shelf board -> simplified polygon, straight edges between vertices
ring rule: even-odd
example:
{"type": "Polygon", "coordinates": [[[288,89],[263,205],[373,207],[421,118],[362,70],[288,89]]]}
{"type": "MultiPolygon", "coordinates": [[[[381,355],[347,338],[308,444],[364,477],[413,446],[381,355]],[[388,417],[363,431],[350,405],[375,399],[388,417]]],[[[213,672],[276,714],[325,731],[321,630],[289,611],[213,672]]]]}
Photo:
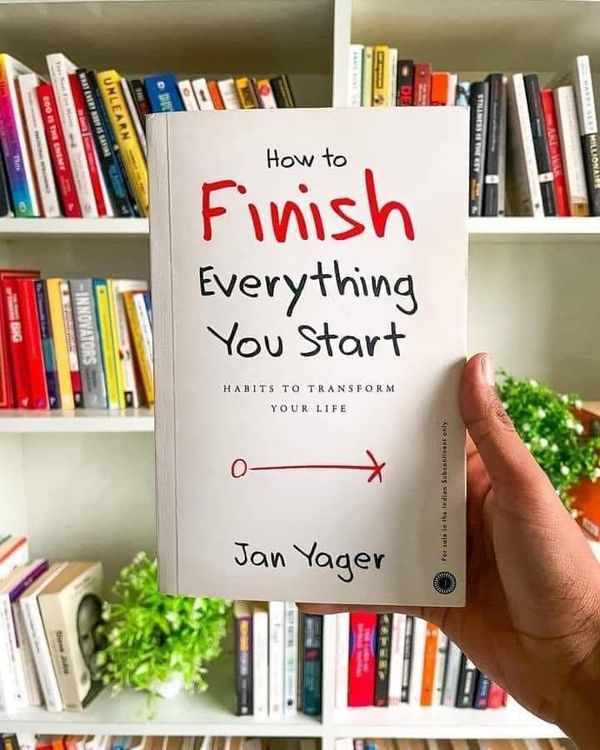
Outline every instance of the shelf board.
{"type": "Polygon", "coordinates": [[[75,433],[154,432],[154,419],[152,410],[147,409],[116,411],[83,409],[72,411],[52,411],[0,410],[0,433],[75,433]]]}
{"type": "Polygon", "coordinates": [[[24,236],[31,237],[109,236],[114,237],[147,236],[149,232],[148,219],[138,218],[85,219],[81,218],[58,218],[54,219],[36,218],[27,219],[3,218],[0,221],[0,238],[8,238],[24,236]]]}

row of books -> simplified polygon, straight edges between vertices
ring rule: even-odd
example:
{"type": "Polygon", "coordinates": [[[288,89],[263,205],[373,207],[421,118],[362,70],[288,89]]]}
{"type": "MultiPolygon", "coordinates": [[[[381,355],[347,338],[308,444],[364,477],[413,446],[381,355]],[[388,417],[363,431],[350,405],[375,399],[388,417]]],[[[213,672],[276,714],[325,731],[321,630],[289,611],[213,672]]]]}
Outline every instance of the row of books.
{"type": "Polygon", "coordinates": [[[146,159],[145,117],[151,113],[224,109],[294,107],[295,103],[289,80],[285,75],[258,79],[246,76],[221,80],[179,79],[171,72],[128,80],[115,70],[96,71],[76,66],[61,52],[47,55],[49,82],[15,58],[3,53],[0,58],[0,216],[35,217],[132,217],[148,215],[148,181],[146,159]]]}
{"type": "Polygon", "coordinates": [[[518,739],[455,739],[451,740],[399,739],[341,739],[336,741],[336,750],[576,750],[574,743],[567,739],[530,739],[526,740],[518,739]]]}
{"type": "Polygon", "coordinates": [[[155,736],[69,735],[29,735],[19,733],[1,735],[0,750],[318,750],[317,740],[309,738],[256,738],[213,736],[155,736]]]}
{"type": "Polygon", "coordinates": [[[29,560],[28,542],[25,537],[8,536],[0,541],[0,711],[9,714],[30,706],[45,706],[48,711],[77,710],[87,705],[103,687],[94,656],[102,644],[101,633],[103,567],[100,562],[59,562],[51,564],[45,559],[29,560]]]}
{"type": "Polygon", "coordinates": [[[264,603],[238,601],[234,603],[235,635],[235,682],[238,715],[251,715],[262,718],[280,718],[302,712],[307,715],[316,716],[321,714],[322,652],[323,616],[300,613],[293,602],[274,602],[264,603]]]}
{"type": "Polygon", "coordinates": [[[419,618],[393,613],[352,612],[336,614],[336,650],[335,699],[337,707],[396,706],[403,704],[419,706],[442,706],[483,709],[505,707],[507,700],[506,692],[477,669],[471,660],[434,625],[419,618]]]}
{"type": "Polygon", "coordinates": [[[372,47],[351,44],[348,101],[349,106],[396,106],[461,105],[470,107],[470,147],[469,212],[471,216],[500,216],[506,214],[529,216],[600,216],[600,162],[598,158],[598,128],[592,74],[589,56],[580,54],[576,59],[571,83],[564,76],[556,88],[541,88],[538,75],[492,73],[482,81],[458,81],[457,74],[444,71],[433,71],[431,64],[398,58],[398,50],[383,44],[372,47]]]}
{"type": "Polygon", "coordinates": [[[139,280],[41,278],[37,270],[0,269],[0,408],[73,410],[78,407],[115,410],[154,404],[152,320],[151,298],[147,282],[139,280]]]}

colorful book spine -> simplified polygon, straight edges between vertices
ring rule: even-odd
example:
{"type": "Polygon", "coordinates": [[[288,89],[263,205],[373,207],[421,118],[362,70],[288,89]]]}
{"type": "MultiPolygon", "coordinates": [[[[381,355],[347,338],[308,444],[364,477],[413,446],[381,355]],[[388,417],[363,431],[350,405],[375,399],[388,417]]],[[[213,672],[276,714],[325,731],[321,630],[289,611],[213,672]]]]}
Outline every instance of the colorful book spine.
{"type": "Polygon", "coordinates": [[[323,619],[322,615],[304,614],[304,623],[303,658],[304,665],[303,672],[303,711],[306,715],[317,716],[321,714],[322,679],[322,649],[323,619]]]}
{"type": "Polygon", "coordinates": [[[14,408],[14,399],[10,359],[9,342],[8,338],[9,334],[6,319],[4,299],[4,294],[1,280],[0,283],[0,409],[14,408]]]}
{"type": "Polygon", "coordinates": [[[474,698],[473,707],[480,710],[486,709],[488,705],[489,694],[490,690],[490,679],[482,672],[478,670],[477,673],[476,684],[474,698]]]}
{"type": "Polygon", "coordinates": [[[435,671],[438,647],[438,628],[431,623],[427,623],[426,630],[426,636],[423,663],[423,672],[421,692],[421,706],[431,706],[433,703],[433,695],[435,684],[435,671]]]}
{"type": "Polygon", "coordinates": [[[43,359],[46,381],[46,387],[48,398],[48,407],[51,409],[57,409],[61,407],[59,385],[52,337],[50,325],[49,314],[44,281],[39,279],[34,282],[36,300],[43,359]]]}
{"type": "Polygon", "coordinates": [[[103,370],[99,330],[95,311],[94,292],[91,279],[76,279],[69,282],[75,327],[79,361],[81,372],[83,396],[83,403],[86,408],[105,409],[107,405],[106,387],[103,370]]]}
{"type": "Polygon", "coordinates": [[[380,613],[377,619],[377,639],[376,662],[376,673],[374,697],[374,705],[383,707],[388,705],[389,675],[390,665],[392,626],[392,613],[380,613]]]}
{"type": "Polygon", "coordinates": [[[376,664],[377,614],[365,612],[351,612],[350,618],[349,662],[348,683],[348,706],[353,707],[373,705],[375,692],[376,664]]]}
{"type": "Polygon", "coordinates": [[[269,618],[269,716],[281,718],[284,712],[283,706],[284,700],[284,645],[285,611],[284,602],[274,601],[268,604],[269,618]]]}
{"type": "Polygon", "coordinates": [[[361,106],[366,107],[372,106],[373,67],[373,46],[365,46],[363,50],[362,69],[361,103],[361,106]]]}
{"type": "Polygon", "coordinates": [[[256,109],[261,107],[260,103],[251,78],[246,76],[235,78],[234,83],[239,101],[243,109],[256,109]]]}
{"type": "Polygon", "coordinates": [[[127,79],[123,77],[120,81],[123,95],[127,104],[129,113],[135,129],[138,139],[138,141],[145,157],[147,158],[147,143],[145,133],[145,129],[142,124],[142,119],[139,114],[133,95],[133,92],[127,79]]]}
{"type": "Polygon", "coordinates": [[[435,106],[448,106],[448,92],[450,73],[435,71],[431,75],[430,105],[435,106]]]}
{"type": "Polygon", "coordinates": [[[541,99],[552,172],[554,177],[554,187],[557,212],[558,216],[570,216],[570,211],[563,159],[559,135],[559,131],[553,93],[551,89],[541,89],[541,99]]]}
{"type": "Polygon", "coordinates": [[[176,75],[170,73],[149,76],[144,79],[145,90],[153,113],[183,111],[185,110],[178,88],[176,75]]]}
{"type": "Polygon", "coordinates": [[[199,111],[199,107],[189,79],[186,79],[178,81],[178,89],[186,111],[199,111]]]}
{"type": "Polygon", "coordinates": [[[412,60],[404,59],[398,61],[397,82],[397,93],[396,102],[397,106],[412,106],[413,102],[413,89],[414,83],[413,79],[414,65],[412,60]]]}
{"type": "Polygon", "coordinates": [[[537,167],[543,206],[545,216],[556,216],[556,207],[554,191],[554,176],[552,171],[541,102],[539,80],[537,74],[524,75],[524,82],[537,167]]]}
{"type": "Polygon", "coordinates": [[[13,216],[10,193],[6,172],[6,168],[4,162],[4,157],[2,153],[2,149],[0,147],[0,217],[13,216]]]}
{"type": "Polygon", "coordinates": [[[472,661],[463,653],[461,659],[461,665],[457,693],[456,707],[461,708],[471,708],[473,705],[476,687],[477,669],[472,661]]]}
{"type": "Polygon", "coordinates": [[[252,616],[246,606],[242,612],[234,612],[235,631],[234,635],[235,655],[235,672],[237,707],[237,715],[251,715],[253,711],[252,699],[253,695],[252,660],[252,616]]]}
{"type": "Polygon", "coordinates": [[[133,347],[135,353],[146,402],[148,405],[152,405],[154,401],[153,369],[149,358],[145,343],[141,320],[138,314],[138,306],[136,303],[135,298],[138,293],[132,292],[124,292],[122,296],[129,325],[133,347]]]}
{"type": "Polygon", "coordinates": [[[408,703],[409,699],[409,692],[411,676],[411,668],[413,644],[414,622],[414,617],[407,615],[405,626],[404,646],[402,667],[401,690],[401,694],[400,699],[401,703],[408,703]]]}
{"type": "Polygon", "coordinates": [[[462,653],[459,647],[454,643],[450,641],[448,645],[448,652],[447,656],[441,705],[453,707],[456,705],[457,693],[460,674],[462,653]]]}
{"type": "Polygon", "coordinates": [[[506,693],[498,684],[493,681],[490,682],[487,707],[492,709],[497,708],[502,708],[505,704],[505,699],[506,693]]]}
{"type": "Polygon", "coordinates": [[[587,185],[590,211],[592,216],[600,216],[600,159],[598,139],[598,128],[592,75],[589,56],[584,54],[576,57],[575,68],[575,90],[581,140],[587,185]]]}
{"type": "Polygon", "coordinates": [[[371,103],[373,107],[386,106],[390,95],[390,82],[389,47],[386,45],[376,45],[373,49],[373,68],[372,99],[371,103]]]}
{"type": "Polygon", "coordinates": [[[483,212],[483,190],[485,170],[485,160],[487,137],[488,103],[489,97],[489,86],[487,81],[472,82],[470,96],[470,141],[469,164],[470,175],[469,180],[469,215],[473,217],[481,216],[483,212]]]}
{"type": "Polygon", "coordinates": [[[28,408],[35,409],[48,409],[48,393],[40,329],[40,324],[36,298],[35,281],[30,278],[18,278],[16,282],[26,362],[29,395],[28,408]]]}
{"type": "Polygon", "coordinates": [[[68,353],[68,360],[72,390],[73,394],[73,400],[75,408],[79,408],[83,406],[83,390],[77,346],[75,327],[69,281],[62,280],[60,283],[60,294],[62,313],[68,353]]]}
{"type": "Polygon", "coordinates": [[[297,672],[298,650],[298,610],[295,602],[285,602],[284,623],[284,635],[285,639],[284,646],[284,715],[294,715],[297,711],[297,672]]]}
{"type": "Polygon", "coordinates": [[[210,94],[214,109],[219,110],[225,109],[225,107],[220,91],[217,80],[212,80],[207,82],[207,86],[210,94]]]}
{"type": "Polygon", "coordinates": [[[483,216],[493,217],[499,215],[501,168],[501,153],[503,137],[502,129],[506,127],[506,117],[503,111],[506,107],[506,87],[502,73],[494,73],[489,75],[487,79],[489,90],[489,107],[487,140],[486,145],[483,193],[483,216]]]}
{"type": "Polygon", "coordinates": [[[56,369],[58,381],[58,387],[61,407],[65,410],[73,410],[75,405],[74,400],[69,357],[69,351],[63,313],[63,308],[61,292],[62,279],[53,278],[45,280],[51,333],[56,363],[56,369]]]}
{"type": "Polygon", "coordinates": [[[102,366],[106,387],[107,405],[109,409],[114,410],[119,409],[121,404],[119,385],[119,379],[117,373],[117,361],[115,357],[115,349],[113,339],[113,328],[110,309],[110,298],[107,279],[93,279],[92,284],[94,295],[95,308],[100,338],[100,347],[102,358],[102,366]]]}
{"type": "Polygon", "coordinates": [[[432,72],[430,63],[416,63],[414,66],[413,91],[413,106],[429,106],[430,102],[431,84],[431,74],[432,72]]]}
{"type": "Polygon", "coordinates": [[[134,101],[139,115],[142,126],[145,132],[146,126],[146,117],[152,112],[150,105],[142,79],[132,79],[130,82],[133,94],[134,101]]]}
{"type": "Polygon", "coordinates": [[[0,302],[4,308],[8,348],[11,365],[11,370],[14,400],[14,405],[18,408],[28,408],[30,403],[29,380],[27,366],[27,357],[23,333],[23,328],[18,294],[17,279],[20,275],[37,278],[37,272],[1,271],[0,276],[0,291],[2,295],[0,302]]]}

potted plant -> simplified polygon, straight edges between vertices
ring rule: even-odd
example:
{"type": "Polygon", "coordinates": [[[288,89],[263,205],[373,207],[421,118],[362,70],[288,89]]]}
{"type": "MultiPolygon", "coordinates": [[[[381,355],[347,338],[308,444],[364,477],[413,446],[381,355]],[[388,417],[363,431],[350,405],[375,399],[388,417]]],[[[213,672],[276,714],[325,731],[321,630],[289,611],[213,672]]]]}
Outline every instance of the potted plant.
{"type": "Polygon", "coordinates": [[[600,475],[600,437],[584,435],[584,427],[574,414],[582,405],[581,399],[572,394],[560,394],[532,379],[517,379],[501,371],[496,390],[517,431],[537,461],[547,474],[566,508],[571,511],[572,496],[571,491],[584,477],[595,481],[600,475]]]}
{"type": "Polygon", "coordinates": [[[206,665],[220,654],[222,640],[225,633],[229,603],[223,599],[174,596],[161,593],[158,588],[157,562],[142,551],[122,570],[112,589],[114,601],[105,603],[103,614],[106,647],[97,655],[105,684],[111,684],[115,693],[127,687],[148,692],[151,696],[172,697],[183,688],[189,691],[203,691],[208,688],[205,679],[206,665]]]}

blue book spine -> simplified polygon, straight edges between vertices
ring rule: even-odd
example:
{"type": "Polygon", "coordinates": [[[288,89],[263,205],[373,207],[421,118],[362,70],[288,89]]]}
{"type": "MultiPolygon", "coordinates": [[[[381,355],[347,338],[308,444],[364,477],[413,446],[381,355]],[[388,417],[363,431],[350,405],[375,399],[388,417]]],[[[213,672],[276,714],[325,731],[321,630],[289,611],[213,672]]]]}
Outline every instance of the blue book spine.
{"type": "Polygon", "coordinates": [[[153,324],[152,301],[151,296],[151,292],[147,291],[143,293],[144,295],[144,300],[150,323],[151,327],[153,324]]]}
{"type": "Polygon", "coordinates": [[[322,674],[322,641],[323,619],[321,615],[305,614],[304,619],[303,670],[303,712],[308,715],[318,716],[321,712],[321,698],[322,692],[321,688],[322,674]]]}
{"type": "Polygon", "coordinates": [[[56,363],[52,338],[49,323],[49,317],[47,301],[46,297],[45,284],[43,280],[35,280],[36,301],[38,312],[44,364],[48,394],[48,403],[50,409],[56,409],[60,408],[60,396],[56,363]]]}
{"type": "Polygon", "coordinates": [[[474,701],[474,708],[479,709],[486,709],[489,695],[490,685],[490,680],[486,675],[479,671],[478,673],[474,701]]]}
{"type": "Polygon", "coordinates": [[[184,111],[185,109],[183,102],[180,95],[176,76],[170,72],[163,74],[151,76],[144,79],[144,83],[151,108],[153,113],[184,111]]]}

